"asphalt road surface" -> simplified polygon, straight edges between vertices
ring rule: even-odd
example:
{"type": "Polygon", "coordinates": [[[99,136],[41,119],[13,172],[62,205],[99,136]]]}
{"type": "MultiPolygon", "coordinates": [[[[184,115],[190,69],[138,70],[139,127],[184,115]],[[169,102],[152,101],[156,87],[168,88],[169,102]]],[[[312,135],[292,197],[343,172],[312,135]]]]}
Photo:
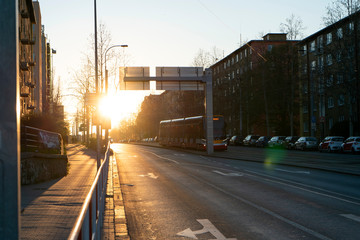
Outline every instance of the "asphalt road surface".
{"type": "Polygon", "coordinates": [[[282,154],[273,154],[264,159],[263,163],[210,157],[173,150],[126,144],[112,144],[118,167],[130,237],[134,240],[169,239],[277,239],[360,239],[360,176],[349,175],[313,169],[270,164],[268,158],[273,158],[272,162],[281,161],[282,154]]]}

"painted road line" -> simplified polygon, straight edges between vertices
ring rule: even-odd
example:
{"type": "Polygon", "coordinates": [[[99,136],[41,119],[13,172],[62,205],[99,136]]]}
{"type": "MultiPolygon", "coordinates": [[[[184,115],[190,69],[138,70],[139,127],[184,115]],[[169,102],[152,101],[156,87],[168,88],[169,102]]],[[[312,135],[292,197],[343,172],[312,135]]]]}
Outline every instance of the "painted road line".
{"type": "Polygon", "coordinates": [[[211,171],[218,174],[219,174],[223,176],[236,177],[242,176],[245,174],[233,172],[231,173],[224,173],[220,171],[216,170],[211,171]]]}
{"type": "Polygon", "coordinates": [[[199,239],[195,236],[205,233],[210,233],[216,238],[211,240],[237,240],[237,238],[226,238],[211,222],[207,219],[197,219],[197,220],[203,227],[203,228],[199,230],[193,231],[189,228],[185,229],[185,230],[178,233],[176,234],[179,236],[181,236],[194,239],[199,239]]]}
{"type": "Polygon", "coordinates": [[[275,168],[275,170],[289,173],[304,174],[310,174],[310,172],[308,171],[294,171],[286,170],[278,168],[275,168]]]}
{"type": "Polygon", "coordinates": [[[360,217],[352,214],[339,214],[342,216],[355,221],[360,222],[360,217]]]}
{"type": "Polygon", "coordinates": [[[155,179],[156,179],[159,177],[157,176],[152,173],[148,173],[147,175],[138,175],[141,177],[149,177],[155,179]]]}

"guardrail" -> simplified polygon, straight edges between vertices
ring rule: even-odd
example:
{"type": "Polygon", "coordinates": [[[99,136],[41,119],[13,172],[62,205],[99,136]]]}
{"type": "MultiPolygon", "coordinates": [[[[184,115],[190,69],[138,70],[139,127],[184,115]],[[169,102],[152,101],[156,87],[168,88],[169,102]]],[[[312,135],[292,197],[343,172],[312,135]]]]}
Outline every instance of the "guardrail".
{"type": "Polygon", "coordinates": [[[69,236],[68,240],[82,239],[80,240],[89,239],[101,239],[101,229],[103,225],[103,221],[105,205],[105,201],[107,184],[109,164],[109,158],[111,154],[110,144],[108,144],[107,150],[105,154],[105,158],[103,162],[98,170],[95,178],[90,190],[83,203],[81,211],[73,228],[69,236]]]}
{"type": "Polygon", "coordinates": [[[26,126],[21,126],[21,152],[36,152],[54,154],[59,154],[63,155],[64,151],[63,140],[61,134],[40,129],[32,127],[26,126]]]}

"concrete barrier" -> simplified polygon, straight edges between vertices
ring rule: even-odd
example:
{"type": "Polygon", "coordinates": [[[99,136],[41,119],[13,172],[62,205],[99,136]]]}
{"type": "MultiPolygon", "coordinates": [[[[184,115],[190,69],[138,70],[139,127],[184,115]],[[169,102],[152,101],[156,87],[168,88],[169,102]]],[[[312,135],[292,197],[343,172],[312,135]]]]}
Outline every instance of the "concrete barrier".
{"type": "Polygon", "coordinates": [[[51,154],[46,154],[30,152],[21,153],[21,184],[24,185],[33,184],[50,180],[66,176],[68,173],[68,160],[67,155],[51,154]]]}

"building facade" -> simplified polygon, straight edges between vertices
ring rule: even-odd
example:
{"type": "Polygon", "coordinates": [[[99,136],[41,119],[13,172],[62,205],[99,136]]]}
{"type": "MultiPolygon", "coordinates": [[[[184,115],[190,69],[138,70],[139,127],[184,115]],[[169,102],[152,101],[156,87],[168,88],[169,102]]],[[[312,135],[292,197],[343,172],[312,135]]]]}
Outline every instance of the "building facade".
{"type": "Polygon", "coordinates": [[[245,44],[212,66],[213,78],[214,114],[219,114],[223,115],[227,124],[227,134],[232,135],[245,135],[250,134],[269,135],[284,134],[289,135],[295,131],[295,116],[297,112],[291,104],[295,101],[295,81],[293,73],[295,68],[295,60],[294,53],[295,45],[299,41],[291,41],[286,39],[286,34],[270,33],[264,36],[262,40],[253,40],[245,44]],[[281,107],[283,109],[292,109],[285,114],[280,111],[281,107]],[[282,99],[279,98],[285,93],[291,93],[282,99]],[[288,122],[284,125],[282,121],[288,122]],[[286,105],[278,106],[283,103],[286,105]]]}
{"type": "Polygon", "coordinates": [[[32,1],[30,0],[19,0],[19,50],[20,58],[19,56],[20,66],[19,78],[20,84],[20,97],[21,114],[23,115],[32,112],[35,107],[35,90],[34,92],[35,84],[34,77],[36,61],[34,52],[35,50],[35,37],[33,34],[33,30],[36,23],[35,13],[32,1]]]}
{"type": "Polygon", "coordinates": [[[53,93],[52,58],[54,51],[47,40],[41,20],[41,15],[40,6],[38,1],[24,0],[19,0],[19,52],[20,56],[19,60],[20,68],[19,76],[20,86],[20,94],[21,116],[32,114],[52,113],[54,109],[52,109],[53,93]]]}
{"type": "Polygon", "coordinates": [[[304,39],[299,44],[299,55],[300,67],[299,71],[300,79],[300,129],[301,135],[315,136],[319,138],[323,138],[329,135],[338,135],[342,136],[359,135],[359,100],[360,96],[359,87],[359,52],[360,11],[327,27],[304,39]]]}

